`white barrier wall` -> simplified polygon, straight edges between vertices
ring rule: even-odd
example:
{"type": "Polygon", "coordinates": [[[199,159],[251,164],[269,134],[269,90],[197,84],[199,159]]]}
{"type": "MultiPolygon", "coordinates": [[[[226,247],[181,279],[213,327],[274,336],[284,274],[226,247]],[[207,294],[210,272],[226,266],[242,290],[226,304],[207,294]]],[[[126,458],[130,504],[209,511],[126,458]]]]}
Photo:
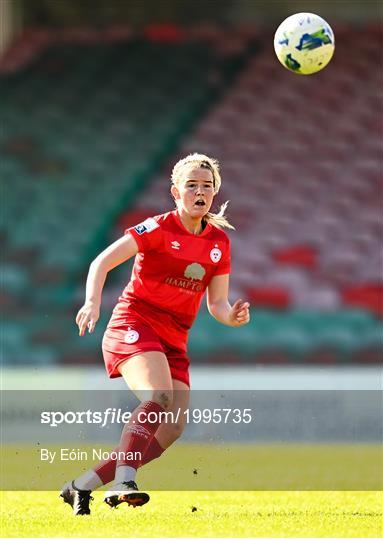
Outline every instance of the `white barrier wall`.
{"type": "MultiPolygon", "coordinates": [[[[343,390],[383,390],[383,368],[370,366],[366,367],[298,367],[294,366],[286,367],[265,367],[261,366],[249,367],[205,367],[191,368],[191,382],[193,390],[343,390]]],[[[7,368],[2,369],[2,388],[9,390],[27,389],[32,390],[42,389],[47,390],[59,389],[78,390],[120,390],[125,388],[125,384],[122,379],[109,379],[103,367],[88,367],[74,368],[53,367],[45,368],[37,367],[13,369],[7,368]]]]}

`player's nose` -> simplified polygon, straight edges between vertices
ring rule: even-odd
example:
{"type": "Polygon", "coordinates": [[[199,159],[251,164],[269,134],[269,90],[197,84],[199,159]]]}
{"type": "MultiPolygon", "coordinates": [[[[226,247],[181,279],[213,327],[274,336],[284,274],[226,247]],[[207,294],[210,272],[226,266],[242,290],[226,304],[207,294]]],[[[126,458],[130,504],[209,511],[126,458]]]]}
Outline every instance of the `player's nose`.
{"type": "Polygon", "coordinates": [[[204,194],[205,192],[205,190],[203,184],[199,185],[197,185],[196,190],[196,194],[199,195],[204,194]]]}

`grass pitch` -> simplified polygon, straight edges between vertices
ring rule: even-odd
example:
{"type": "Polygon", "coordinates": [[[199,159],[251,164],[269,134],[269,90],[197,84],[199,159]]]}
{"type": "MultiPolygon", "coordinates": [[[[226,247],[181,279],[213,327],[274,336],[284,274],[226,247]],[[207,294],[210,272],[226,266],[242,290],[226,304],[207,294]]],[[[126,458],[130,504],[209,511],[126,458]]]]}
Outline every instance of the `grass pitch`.
{"type": "Polygon", "coordinates": [[[41,489],[58,488],[54,491],[1,491],[1,531],[3,537],[266,537],[382,537],[382,517],[381,467],[382,461],[381,449],[375,445],[366,446],[318,445],[247,445],[218,448],[213,445],[173,445],[163,456],[144,467],[138,474],[139,487],[149,490],[151,500],[147,505],[134,509],[124,504],[113,510],[103,502],[103,491],[95,492],[90,516],[73,516],[71,508],[59,498],[59,490],[66,480],[73,478],[92,464],[59,462],[56,466],[43,464],[35,458],[39,451],[34,447],[7,446],[1,469],[9,485],[16,489],[33,484],[41,489]],[[169,491],[155,491],[160,486],[169,491]],[[211,491],[212,485],[218,491],[211,491]],[[222,491],[228,489],[239,491],[222,491]]]}
{"type": "Polygon", "coordinates": [[[104,494],[96,492],[91,508],[92,516],[72,516],[70,507],[59,499],[57,492],[1,492],[1,532],[4,537],[210,537],[382,537],[382,492],[161,492],[151,492],[151,500],[147,505],[134,509],[122,504],[118,509],[110,509],[102,500],[104,494]]]}

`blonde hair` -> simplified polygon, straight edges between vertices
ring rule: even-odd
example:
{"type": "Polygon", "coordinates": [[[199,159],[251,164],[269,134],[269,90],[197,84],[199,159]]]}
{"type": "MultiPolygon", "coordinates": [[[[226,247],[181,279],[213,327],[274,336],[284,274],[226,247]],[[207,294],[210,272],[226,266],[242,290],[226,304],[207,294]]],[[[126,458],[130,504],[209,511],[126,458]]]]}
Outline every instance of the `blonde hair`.
{"type": "MultiPolygon", "coordinates": [[[[198,168],[204,168],[210,170],[213,176],[214,194],[215,196],[218,192],[222,182],[219,170],[219,162],[215,159],[209,157],[203,154],[197,153],[192,153],[177,162],[173,168],[171,178],[172,184],[178,187],[182,181],[185,173],[185,169],[198,168]]],[[[227,201],[221,205],[219,212],[215,214],[211,212],[206,213],[203,219],[206,223],[210,223],[219,228],[227,228],[234,229],[225,216],[225,212],[229,201],[227,201]]]]}

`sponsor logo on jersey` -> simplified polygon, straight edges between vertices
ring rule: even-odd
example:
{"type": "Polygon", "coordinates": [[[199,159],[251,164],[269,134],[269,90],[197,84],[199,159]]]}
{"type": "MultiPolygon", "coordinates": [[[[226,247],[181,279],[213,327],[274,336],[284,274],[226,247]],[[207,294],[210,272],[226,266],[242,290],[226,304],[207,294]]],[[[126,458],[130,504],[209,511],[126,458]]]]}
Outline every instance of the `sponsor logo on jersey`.
{"type": "Polygon", "coordinates": [[[177,241],[172,241],[171,243],[171,247],[176,250],[179,250],[180,248],[180,243],[177,241]]]}
{"type": "Polygon", "coordinates": [[[124,341],[128,344],[132,344],[138,341],[139,337],[139,333],[136,331],[132,329],[129,329],[126,333],[124,337],[124,341]]]}
{"type": "Polygon", "coordinates": [[[202,281],[203,277],[205,276],[206,272],[203,266],[202,266],[198,263],[192,263],[186,267],[184,274],[185,277],[194,280],[198,280],[202,281]]]}
{"type": "Polygon", "coordinates": [[[146,232],[151,232],[160,226],[159,225],[153,218],[148,218],[143,222],[139,224],[134,227],[135,231],[140,235],[146,232]]]}
{"type": "Polygon", "coordinates": [[[213,249],[210,252],[210,259],[211,259],[213,263],[218,263],[220,260],[222,256],[222,252],[221,251],[218,247],[218,245],[215,245],[213,249]]]}
{"type": "Polygon", "coordinates": [[[206,269],[198,263],[192,263],[185,268],[184,274],[184,278],[176,278],[168,276],[164,282],[169,285],[174,286],[195,292],[200,292],[204,290],[204,286],[202,281],[206,273],[206,269]]]}

